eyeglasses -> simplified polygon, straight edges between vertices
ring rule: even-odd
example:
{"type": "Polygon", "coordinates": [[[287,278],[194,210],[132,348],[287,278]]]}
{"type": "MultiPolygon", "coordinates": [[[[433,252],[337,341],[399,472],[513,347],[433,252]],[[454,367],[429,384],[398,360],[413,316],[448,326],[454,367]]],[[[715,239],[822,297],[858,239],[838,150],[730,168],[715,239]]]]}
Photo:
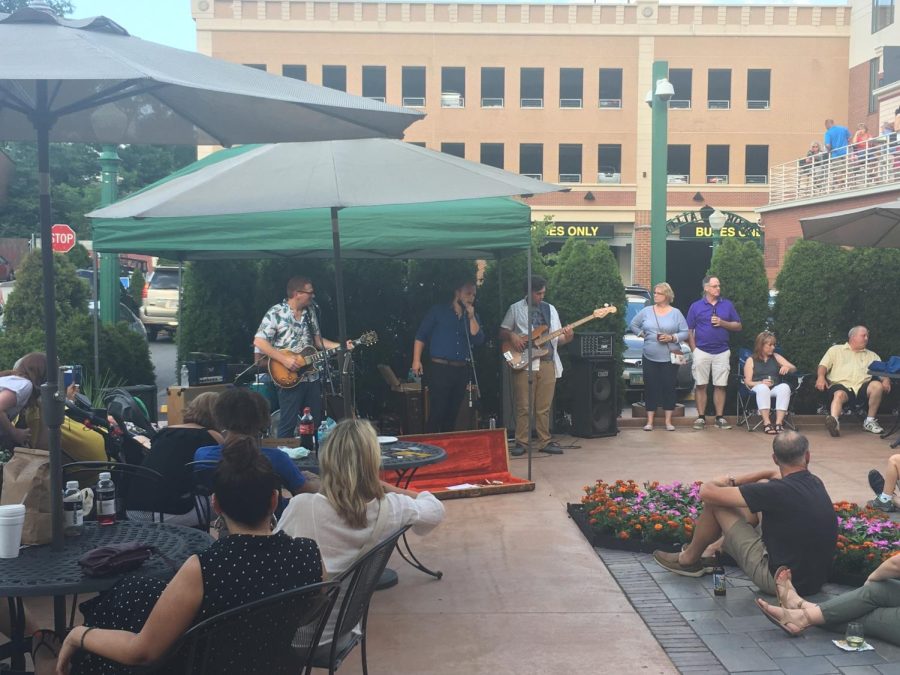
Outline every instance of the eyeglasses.
{"type": "Polygon", "coordinates": [[[315,295],[315,292],[312,290],[301,290],[296,292],[303,294],[311,295],[315,295]]]}

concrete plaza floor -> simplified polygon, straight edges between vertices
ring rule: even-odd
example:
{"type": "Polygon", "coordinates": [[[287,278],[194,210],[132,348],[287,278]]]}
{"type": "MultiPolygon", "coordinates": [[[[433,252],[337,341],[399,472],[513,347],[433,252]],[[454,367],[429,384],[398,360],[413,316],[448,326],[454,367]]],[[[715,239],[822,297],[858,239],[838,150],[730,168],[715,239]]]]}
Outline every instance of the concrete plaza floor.
{"type": "MultiPolygon", "coordinates": [[[[617,437],[596,439],[559,439],[566,448],[564,456],[534,455],[532,469],[535,492],[446,501],[447,520],[426,538],[410,537],[414,550],[424,563],[445,572],[442,580],[434,580],[411,568],[396,556],[391,564],[400,574],[399,586],[377,593],[370,610],[368,659],[371,673],[445,674],[568,673],[670,673],[679,672],[602,561],[566,514],[565,504],[580,500],[583,486],[599,478],[674,481],[684,481],[752,471],[771,464],[771,437],[741,429],[696,431],[681,426],[674,432],[645,432],[638,428],[623,428],[617,437]]],[[[811,439],[811,469],[824,480],[833,500],[861,501],[872,498],[865,477],[870,467],[882,468],[891,451],[888,442],[848,424],[841,439],[829,438],[819,417],[799,429],[811,439]]],[[[776,665],[775,672],[842,672],[831,662],[808,662],[808,667],[798,662],[776,665]]],[[[900,672],[875,668],[850,661],[844,673],[900,672]]],[[[359,654],[351,655],[342,673],[360,673],[359,654]]],[[[527,458],[510,460],[513,473],[527,475],[527,458]]],[[[774,669],[743,667],[735,661],[731,672],[774,669]]],[[[769,638],[781,645],[780,636],[770,631],[769,638]]],[[[736,599],[746,590],[738,588],[731,595],[736,599]]]]}

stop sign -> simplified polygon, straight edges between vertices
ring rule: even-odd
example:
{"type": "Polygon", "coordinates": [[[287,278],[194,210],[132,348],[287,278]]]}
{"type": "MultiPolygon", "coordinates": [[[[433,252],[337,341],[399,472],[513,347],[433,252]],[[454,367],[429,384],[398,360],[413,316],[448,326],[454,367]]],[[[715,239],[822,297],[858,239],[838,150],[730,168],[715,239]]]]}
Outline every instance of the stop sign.
{"type": "Polygon", "coordinates": [[[71,227],[67,224],[56,224],[51,227],[52,251],[59,253],[66,253],[72,249],[76,242],[76,236],[71,227]]]}

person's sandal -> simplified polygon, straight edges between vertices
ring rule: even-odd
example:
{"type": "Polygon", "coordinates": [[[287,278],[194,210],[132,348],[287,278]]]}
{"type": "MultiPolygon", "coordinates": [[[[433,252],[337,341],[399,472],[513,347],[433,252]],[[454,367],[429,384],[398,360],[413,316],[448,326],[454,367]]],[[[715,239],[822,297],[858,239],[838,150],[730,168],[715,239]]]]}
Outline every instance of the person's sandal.
{"type": "Polygon", "coordinates": [[[755,602],[766,618],[775,625],[777,626],[789,636],[794,638],[798,637],[805,631],[807,627],[802,627],[798,624],[785,616],[786,612],[790,611],[783,608],[777,608],[783,613],[781,619],[774,615],[771,610],[776,607],[768,604],[760,598],[757,598],[755,602]]]}
{"type": "Polygon", "coordinates": [[[785,566],[779,566],[773,575],[776,588],[776,596],[781,607],[785,609],[792,610],[803,609],[807,603],[794,589],[794,593],[797,597],[796,601],[789,600],[788,595],[787,584],[791,582],[791,571],[789,567],[785,566]],[[781,582],[778,577],[782,577],[781,582]]]}
{"type": "Polygon", "coordinates": [[[769,435],[773,435],[777,434],[777,431],[775,430],[775,426],[771,424],[765,424],[763,429],[765,434],[769,435]]]}
{"type": "Polygon", "coordinates": [[[49,629],[41,629],[36,631],[32,636],[32,646],[31,650],[32,660],[34,664],[44,660],[48,662],[57,660],[63,642],[63,638],[53,630],[49,629]],[[49,657],[41,658],[42,650],[50,653],[49,657]]]}
{"type": "Polygon", "coordinates": [[[782,433],[784,430],[784,426],[781,424],[776,424],[775,427],[775,433],[778,434],[782,433]]]}

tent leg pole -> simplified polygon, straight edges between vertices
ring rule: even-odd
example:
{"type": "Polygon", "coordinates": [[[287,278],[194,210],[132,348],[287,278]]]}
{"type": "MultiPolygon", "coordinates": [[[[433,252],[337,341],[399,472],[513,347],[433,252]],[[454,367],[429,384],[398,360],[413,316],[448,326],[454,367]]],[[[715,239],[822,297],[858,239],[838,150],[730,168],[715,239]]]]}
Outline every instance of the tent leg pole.
{"type": "Polygon", "coordinates": [[[533,445],[531,436],[535,421],[534,397],[533,393],[534,381],[534,372],[532,366],[532,344],[531,335],[533,328],[532,315],[533,309],[532,268],[532,260],[531,247],[529,246],[527,257],[527,305],[528,319],[527,326],[528,340],[527,344],[528,382],[528,404],[529,412],[528,435],[528,480],[532,480],[532,465],[533,445]]]}
{"type": "MultiPolygon", "coordinates": [[[[40,226],[45,340],[45,352],[47,363],[47,382],[41,385],[42,421],[48,428],[48,444],[50,463],[50,499],[52,534],[51,545],[53,551],[63,551],[61,442],[61,426],[64,415],[63,401],[58,399],[59,378],[55,305],[54,260],[52,248],[51,226],[52,222],[51,209],[49,153],[49,138],[51,123],[48,111],[48,85],[46,81],[37,81],[37,112],[35,123],[37,134],[40,226]]],[[[65,632],[65,597],[54,597],[54,627],[59,632],[65,632]]]]}
{"type": "MultiPolygon", "coordinates": [[[[343,348],[348,338],[342,268],[338,207],[330,207],[332,231],[335,275],[335,287],[338,315],[338,324],[339,342],[343,348]]],[[[351,378],[348,367],[341,367],[341,392],[343,400],[344,417],[349,419],[353,414],[352,387],[351,378]]]]}

